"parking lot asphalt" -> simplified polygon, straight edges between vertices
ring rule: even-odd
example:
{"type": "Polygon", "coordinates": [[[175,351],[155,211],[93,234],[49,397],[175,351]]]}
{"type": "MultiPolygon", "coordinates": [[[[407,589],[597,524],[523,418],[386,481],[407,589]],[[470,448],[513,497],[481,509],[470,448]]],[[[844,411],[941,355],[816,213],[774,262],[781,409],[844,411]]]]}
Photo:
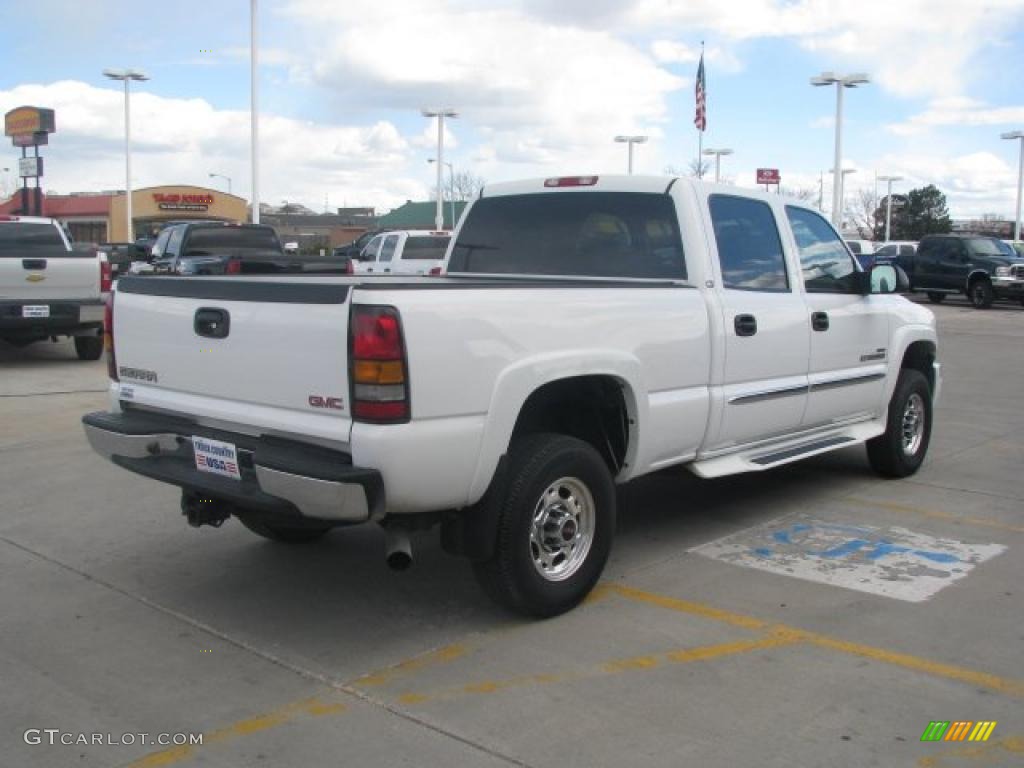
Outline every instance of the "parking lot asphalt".
{"type": "Polygon", "coordinates": [[[1024,308],[1007,304],[978,312],[955,299],[937,307],[944,383],[928,460],[917,476],[886,482],[871,474],[861,447],[766,472],[704,482],[679,469],[648,477],[629,488],[611,561],[594,595],[569,615],[537,623],[510,616],[491,605],[476,587],[466,562],[443,555],[433,533],[416,537],[416,565],[403,575],[384,568],[382,534],[371,526],[339,531],[312,545],[288,546],[262,541],[231,520],[221,530],[188,528],[179,513],[177,490],[126,473],[92,454],[79,427],[82,413],[105,407],[105,366],[77,361],[69,342],[0,351],[0,765],[21,766],[684,766],[1024,766],[1024,569],[1020,557],[1024,540],[1024,308]],[[202,746],[140,744],[27,744],[27,729],[57,729],[62,735],[203,733],[202,746]],[[997,722],[987,742],[920,741],[931,721],[997,722]]]}

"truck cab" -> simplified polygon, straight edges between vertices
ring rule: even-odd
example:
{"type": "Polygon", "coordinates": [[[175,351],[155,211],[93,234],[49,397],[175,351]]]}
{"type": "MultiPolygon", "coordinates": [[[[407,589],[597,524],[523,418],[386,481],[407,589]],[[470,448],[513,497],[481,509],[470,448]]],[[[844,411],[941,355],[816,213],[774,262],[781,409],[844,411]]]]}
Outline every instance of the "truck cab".
{"type": "Polygon", "coordinates": [[[363,249],[354,270],[356,274],[390,274],[421,275],[436,274],[442,266],[452,233],[445,231],[419,230],[397,230],[379,234],[373,237],[363,249]]]}

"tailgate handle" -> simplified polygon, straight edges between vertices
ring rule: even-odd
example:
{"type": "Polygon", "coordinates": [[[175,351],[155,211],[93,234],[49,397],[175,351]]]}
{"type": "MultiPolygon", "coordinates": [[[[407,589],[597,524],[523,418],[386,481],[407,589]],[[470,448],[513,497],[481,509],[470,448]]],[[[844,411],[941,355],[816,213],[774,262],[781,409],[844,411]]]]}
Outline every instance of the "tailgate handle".
{"type": "Polygon", "coordinates": [[[230,328],[230,315],[226,310],[215,308],[201,308],[196,311],[194,319],[194,330],[197,335],[209,338],[227,338],[230,328]]]}
{"type": "Polygon", "coordinates": [[[22,267],[27,270],[45,270],[47,266],[47,259],[22,259],[22,267]]]}

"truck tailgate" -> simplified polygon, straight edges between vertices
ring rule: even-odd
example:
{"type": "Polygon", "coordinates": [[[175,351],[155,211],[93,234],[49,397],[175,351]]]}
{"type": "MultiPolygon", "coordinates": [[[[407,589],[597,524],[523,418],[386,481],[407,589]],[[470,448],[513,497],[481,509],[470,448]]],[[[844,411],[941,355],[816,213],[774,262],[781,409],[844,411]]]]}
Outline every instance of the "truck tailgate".
{"type": "Polygon", "coordinates": [[[279,278],[181,277],[121,277],[114,302],[114,341],[122,401],[230,424],[257,433],[266,431],[346,442],[351,428],[348,379],[348,334],[350,285],[342,281],[279,278]]]}
{"type": "Polygon", "coordinates": [[[0,299],[12,299],[28,303],[41,303],[66,300],[98,300],[100,296],[100,265],[95,253],[56,252],[36,254],[28,252],[25,256],[0,254],[0,299]]]}

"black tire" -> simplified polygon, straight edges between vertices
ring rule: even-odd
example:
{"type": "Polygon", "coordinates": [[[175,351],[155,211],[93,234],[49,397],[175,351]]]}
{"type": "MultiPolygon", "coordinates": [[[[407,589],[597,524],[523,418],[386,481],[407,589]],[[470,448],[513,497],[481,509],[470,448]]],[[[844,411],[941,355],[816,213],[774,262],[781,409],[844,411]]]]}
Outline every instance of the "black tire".
{"type": "Polygon", "coordinates": [[[974,280],[969,287],[968,297],[972,305],[977,309],[987,309],[991,307],[994,297],[994,293],[991,283],[985,278],[974,280]]]}
{"type": "Polygon", "coordinates": [[[929,446],[932,423],[932,406],[930,385],[923,374],[915,369],[903,368],[901,372],[888,409],[887,427],[885,433],[868,441],[867,451],[870,464],[877,473],[885,477],[899,478],[914,474],[922,464],[929,446]],[[914,418],[912,407],[917,410],[917,418],[922,422],[919,434],[907,420],[914,418]],[[905,434],[905,426],[910,432],[905,434]]]}
{"type": "Polygon", "coordinates": [[[239,521],[249,530],[266,539],[278,542],[292,544],[307,543],[321,538],[334,526],[317,526],[291,527],[268,523],[264,521],[247,517],[238,517],[239,521]]]}
{"type": "Polygon", "coordinates": [[[616,493],[610,471],[598,452],[589,444],[570,436],[551,434],[534,434],[515,442],[510,450],[505,491],[495,502],[500,505],[497,538],[494,552],[490,559],[473,563],[476,578],[489,597],[512,611],[540,618],[555,616],[573,608],[589,593],[599,579],[611,549],[616,517],[616,493]],[[534,520],[543,507],[551,546],[540,547],[533,534],[541,528],[534,520]],[[552,555],[554,540],[563,544],[568,554],[560,548],[552,555]],[[548,557],[552,562],[538,563],[548,557]]]}
{"type": "Polygon", "coordinates": [[[945,293],[933,292],[928,292],[927,295],[928,299],[931,303],[938,304],[942,303],[946,297],[945,293]]]}
{"type": "Polygon", "coordinates": [[[74,344],[77,356],[79,360],[88,361],[94,361],[99,359],[103,353],[103,338],[100,336],[74,336],[74,344]]]}

